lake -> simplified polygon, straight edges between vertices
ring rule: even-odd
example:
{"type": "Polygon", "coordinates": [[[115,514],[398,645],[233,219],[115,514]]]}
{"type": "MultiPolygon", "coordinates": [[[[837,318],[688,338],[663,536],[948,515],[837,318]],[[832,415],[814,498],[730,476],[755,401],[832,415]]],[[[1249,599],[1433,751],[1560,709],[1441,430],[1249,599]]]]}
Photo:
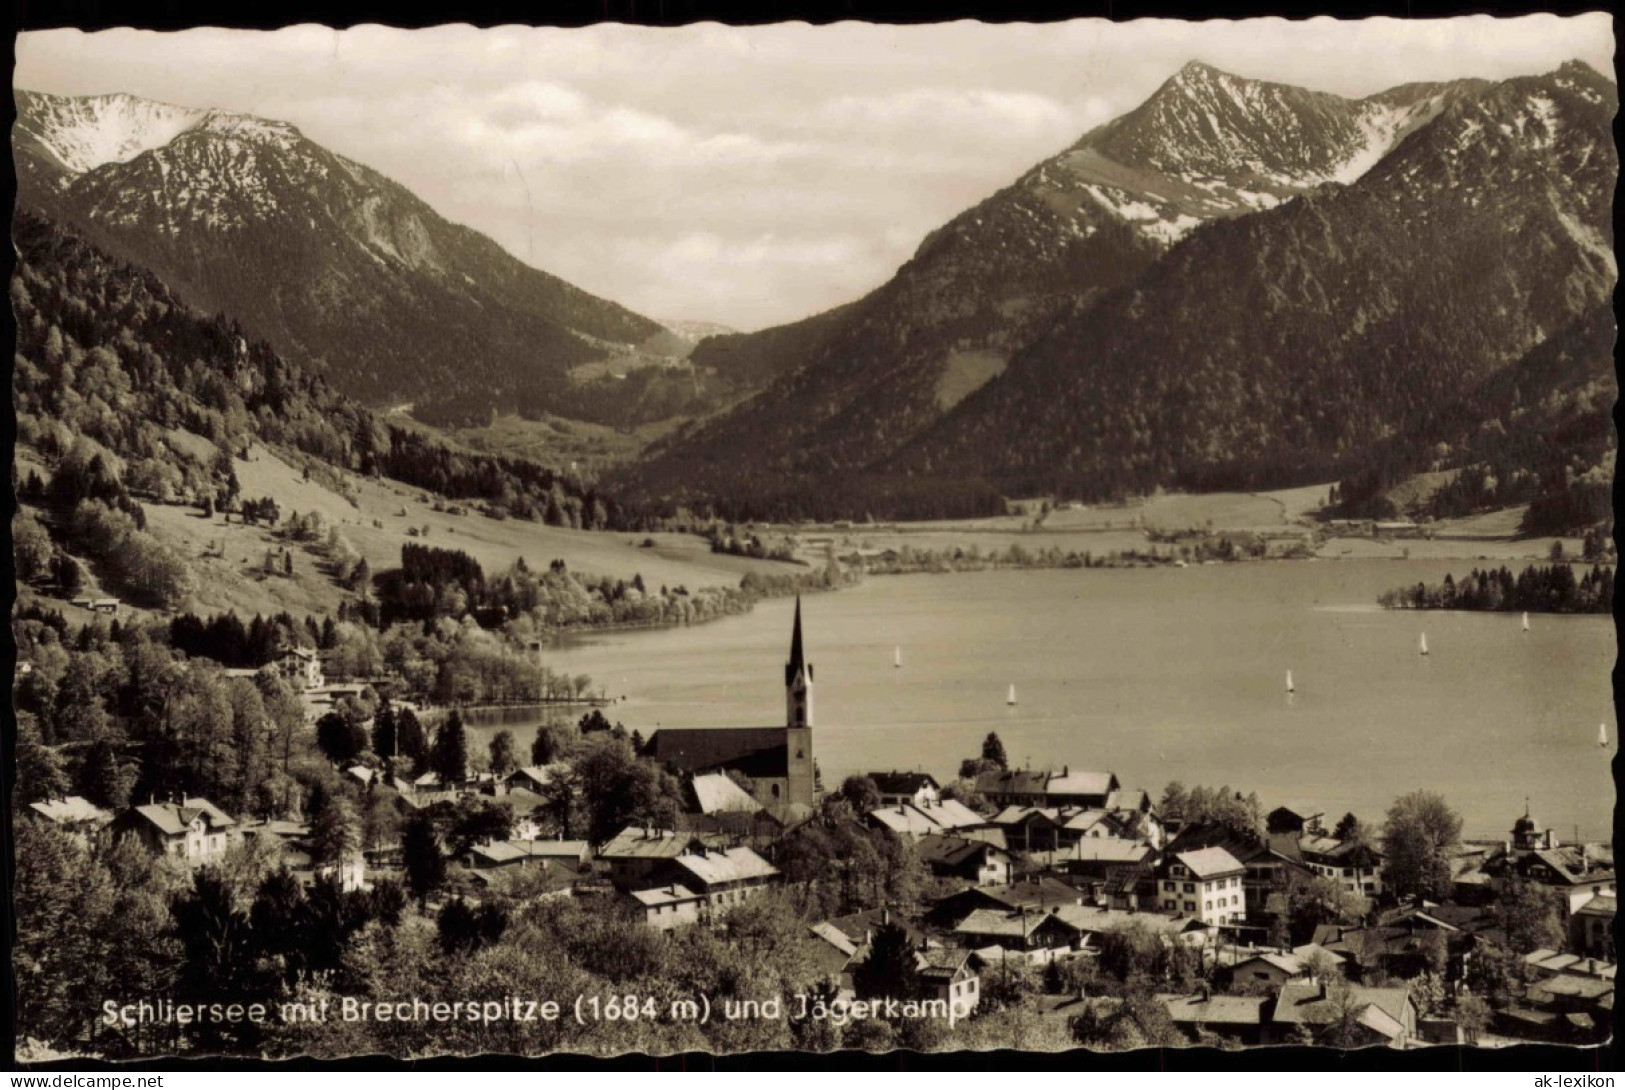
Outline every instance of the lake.
{"type": "MultiPolygon", "coordinates": [[[[1611,617],[1535,615],[1523,634],[1516,614],[1387,612],[1373,604],[1381,590],[1470,571],[1471,561],[1330,561],[1201,566],[1184,569],[1057,570],[873,577],[858,587],[803,600],[807,655],[815,667],[815,743],[824,783],[831,790],[850,772],[922,768],[945,782],[992,730],[1001,736],[1011,763],[1115,771],[1124,784],[1159,793],[1169,780],[1256,791],[1266,805],[1308,803],[1335,819],[1347,810],[1376,823],[1396,795],[1420,787],[1438,790],[1464,816],[1467,837],[1504,838],[1528,797],[1533,815],[1567,841],[1575,834],[1611,841],[1614,789],[1609,766],[1618,732],[1609,681],[1616,650],[1611,617]],[[1611,748],[1597,747],[1597,726],[1607,722],[1611,748]],[[1418,655],[1419,634],[1426,632],[1430,655],[1418,655]],[[1285,693],[1286,671],[1293,671],[1296,694],[1285,693]],[[1005,704],[1012,683],[1020,702],[1005,704]]],[[[660,726],[782,724],[782,666],[788,652],[793,600],[773,600],[744,615],[690,628],[575,636],[547,654],[553,669],[589,675],[620,701],[606,713],[646,736],[660,726]]]]}

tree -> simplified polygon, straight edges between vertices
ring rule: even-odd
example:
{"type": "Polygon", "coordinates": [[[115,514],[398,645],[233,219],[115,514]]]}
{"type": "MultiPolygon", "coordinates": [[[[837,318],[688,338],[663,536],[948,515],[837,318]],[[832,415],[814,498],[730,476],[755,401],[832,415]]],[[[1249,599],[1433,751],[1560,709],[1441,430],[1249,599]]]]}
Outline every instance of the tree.
{"type": "Polygon", "coordinates": [[[473,845],[508,839],[512,831],[512,814],[507,808],[481,799],[463,809],[454,822],[450,834],[453,857],[462,857],[473,845]]]}
{"type": "Polygon", "coordinates": [[[1343,842],[1362,845],[1368,842],[1368,832],[1354,813],[1350,812],[1344,814],[1335,827],[1333,833],[1334,838],[1343,842]]]}
{"type": "Polygon", "coordinates": [[[1506,933],[1509,947],[1518,954],[1527,954],[1540,948],[1561,949],[1565,940],[1560,914],[1560,897],[1544,886],[1514,878],[1503,886],[1492,909],[1493,916],[1506,933]]]}
{"type": "Polygon", "coordinates": [[[409,822],[403,836],[402,844],[407,887],[418,900],[421,908],[425,906],[429,896],[443,885],[446,878],[446,860],[442,853],[433,822],[427,812],[419,811],[409,822]]]}
{"type": "Polygon", "coordinates": [[[1445,898],[1451,891],[1450,851],[1459,841],[1463,820],[1436,792],[1419,790],[1398,798],[1388,811],[1384,832],[1385,867],[1384,878],[1386,887],[1398,897],[1412,896],[1437,900],[1445,898]]]}
{"type": "Polygon", "coordinates": [[[323,790],[319,792],[314,800],[310,817],[310,839],[312,859],[318,866],[340,864],[360,847],[361,836],[360,823],[351,801],[336,792],[323,790]]]}
{"type": "Polygon", "coordinates": [[[851,775],[844,780],[839,792],[840,797],[846,800],[856,814],[862,815],[879,808],[882,804],[881,792],[873,779],[865,775],[851,775]]]}
{"type": "Polygon", "coordinates": [[[17,772],[16,789],[22,802],[32,802],[64,797],[69,792],[69,781],[63,761],[57,752],[42,743],[36,717],[25,712],[17,716],[17,772]]]}
{"type": "Polygon", "coordinates": [[[445,785],[460,783],[467,779],[469,762],[467,733],[461,715],[453,710],[436,733],[434,742],[429,757],[430,768],[437,774],[445,785]]]}
{"type": "Polygon", "coordinates": [[[996,732],[990,732],[983,742],[981,755],[983,759],[991,762],[1002,770],[1008,770],[1008,763],[1005,748],[996,732]]]}
{"type": "Polygon", "coordinates": [[[397,712],[395,723],[399,756],[408,760],[414,772],[422,772],[427,766],[429,746],[425,731],[412,708],[402,708],[397,712]]]}
{"type": "Polygon", "coordinates": [[[508,926],[508,916],[499,905],[487,902],[473,909],[460,897],[455,897],[443,907],[437,920],[437,930],[442,951],[451,956],[470,953],[499,941],[508,926]]]}
{"type": "Polygon", "coordinates": [[[336,711],[327,713],[318,720],[316,730],[317,744],[324,754],[336,764],[344,765],[355,760],[365,748],[368,741],[365,729],[351,718],[336,711]]]}
{"type": "Polygon", "coordinates": [[[886,922],[874,931],[868,957],[853,971],[855,993],[862,999],[906,996],[913,990],[915,971],[915,954],[907,932],[898,923],[886,922]]]}
{"type": "Polygon", "coordinates": [[[136,766],[121,760],[118,750],[107,738],[101,738],[91,744],[81,765],[78,779],[80,792],[85,798],[97,805],[116,812],[124,809],[128,804],[137,779],[136,766]]]}
{"type": "Polygon", "coordinates": [[[489,742],[489,761],[491,769],[499,778],[504,777],[517,766],[515,738],[512,731],[504,729],[498,732],[489,742]]]}
{"type": "Polygon", "coordinates": [[[396,713],[391,705],[386,702],[380,707],[373,720],[371,735],[371,749],[380,758],[388,760],[399,755],[399,743],[396,713]]]}

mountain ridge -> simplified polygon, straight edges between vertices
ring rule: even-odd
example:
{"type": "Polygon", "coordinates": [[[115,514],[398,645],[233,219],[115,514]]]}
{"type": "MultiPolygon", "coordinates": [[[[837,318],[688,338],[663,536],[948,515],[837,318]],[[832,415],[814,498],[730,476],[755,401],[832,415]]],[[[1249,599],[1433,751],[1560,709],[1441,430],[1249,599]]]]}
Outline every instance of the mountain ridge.
{"type": "Polygon", "coordinates": [[[323,372],[348,393],[375,404],[465,397],[470,388],[485,389],[491,409],[524,397],[554,402],[567,415],[573,407],[569,368],[664,334],[664,326],[522,262],[473,229],[448,221],[398,182],[310,141],[292,124],[217,111],[165,106],[126,95],[77,99],[18,91],[19,191],[111,251],[156,273],[199,306],[232,314],[294,358],[323,372]]]}

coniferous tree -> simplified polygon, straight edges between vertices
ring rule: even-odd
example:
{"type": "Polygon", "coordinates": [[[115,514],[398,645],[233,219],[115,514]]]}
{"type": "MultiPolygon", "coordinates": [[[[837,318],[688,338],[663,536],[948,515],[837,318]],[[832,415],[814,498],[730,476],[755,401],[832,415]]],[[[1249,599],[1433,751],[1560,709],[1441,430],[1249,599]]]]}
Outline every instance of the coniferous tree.
{"type": "Polygon", "coordinates": [[[420,908],[426,906],[427,898],[444,884],[446,877],[446,861],[441,849],[432,818],[426,812],[420,811],[409,821],[403,836],[402,843],[407,889],[419,900],[420,908]]]}
{"type": "Polygon", "coordinates": [[[1001,770],[1008,770],[1008,762],[1004,745],[996,732],[990,732],[982,745],[982,758],[993,763],[1001,770]]]}
{"type": "Polygon", "coordinates": [[[431,768],[445,784],[461,783],[467,778],[469,761],[467,733],[460,714],[455,710],[450,713],[437,731],[429,759],[431,768]]]}

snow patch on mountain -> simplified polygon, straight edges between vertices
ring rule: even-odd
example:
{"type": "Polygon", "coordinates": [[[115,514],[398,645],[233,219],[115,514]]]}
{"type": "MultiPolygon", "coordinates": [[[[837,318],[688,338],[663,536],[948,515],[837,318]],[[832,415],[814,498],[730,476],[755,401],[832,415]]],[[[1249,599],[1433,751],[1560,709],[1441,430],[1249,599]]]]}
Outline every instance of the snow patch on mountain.
{"type": "Polygon", "coordinates": [[[127,162],[145,152],[161,148],[202,121],[208,112],[118,94],[80,98],[38,95],[45,108],[30,112],[29,123],[35,137],[71,174],[82,174],[112,162],[127,162]]]}

